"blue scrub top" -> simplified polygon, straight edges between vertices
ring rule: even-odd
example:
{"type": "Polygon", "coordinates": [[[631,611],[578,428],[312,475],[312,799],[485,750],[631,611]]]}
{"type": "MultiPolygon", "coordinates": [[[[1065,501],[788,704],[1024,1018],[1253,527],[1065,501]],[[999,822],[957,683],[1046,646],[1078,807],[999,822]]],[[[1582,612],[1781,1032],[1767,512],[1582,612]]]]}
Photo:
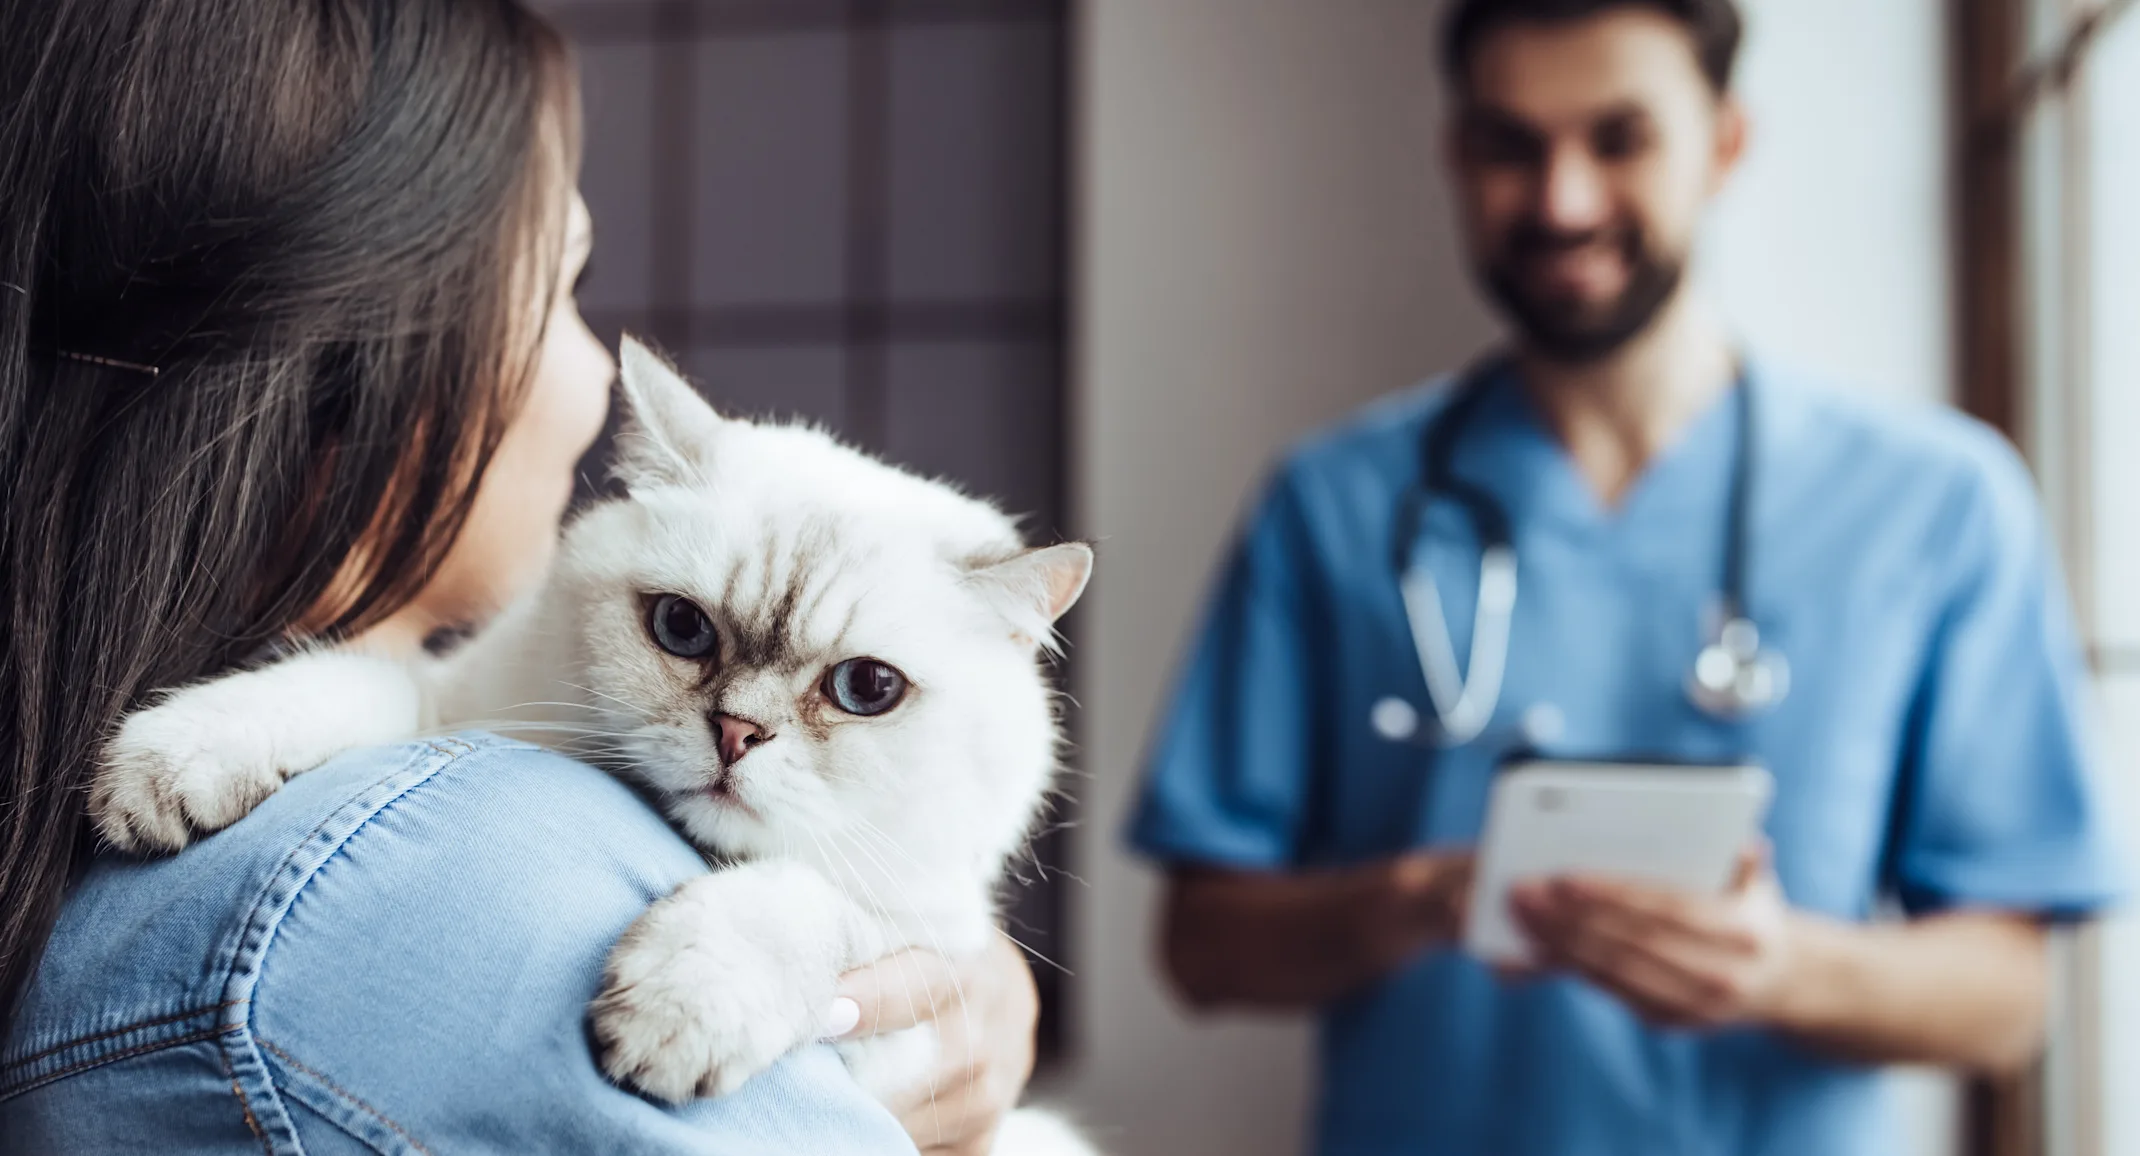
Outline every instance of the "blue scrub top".
{"type": "MultiPolygon", "coordinates": [[[[1298,448],[1275,474],[1224,572],[1171,710],[1162,717],[1131,842],[1158,861],[1262,870],[1352,864],[1416,848],[1470,846],[1482,829],[1490,778],[1526,707],[1550,702],[1566,722],[1549,755],[1661,754],[1700,760],[1758,757],[1778,779],[1768,828],[1785,892],[1798,908],[1859,920],[1890,896],[1913,914],[1977,905],[2075,917],[2108,903],[2118,886],[2091,777],[2082,655],[2027,471],[1999,436],[1950,410],[1882,406],[1757,363],[1748,388],[1721,399],[1645,471],[1617,509],[1604,509],[1503,369],[1455,448],[1453,468],[1507,506],[1522,570],[1504,693],[1489,740],[1443,752],[1381,740],[1369,723],[1372,705],[1386,696],[1428,702],[1391,565],[1397,500],[1419,477],[1422,426],[1449,400],[1448,383],[1396,397],[1298,448]],[[1720,583],[1737,405],[1758,407],[1747,600],[1766,641],[1792,663],[1792,691],[1780,707],[1746,722],[1716,721],[1690,706],[1683,688],[1720,583]]],[[[1650,1030],[1607,995],[1571,979],[1506,988],[1470,959],[1442,951],[1323,1010],[1317,1151],[1332,1156],[1431,1152],[1451,1156],[1887,1156],[1903,1148],[1880,1075],[1753,1029],[1705,1035],[1650,1030]]],[[[1439,582],[1459,656],[1468,653],[1480,544],[1462,508],[1444,498],[1430,508],[1412,554],[1439,582]]]]}

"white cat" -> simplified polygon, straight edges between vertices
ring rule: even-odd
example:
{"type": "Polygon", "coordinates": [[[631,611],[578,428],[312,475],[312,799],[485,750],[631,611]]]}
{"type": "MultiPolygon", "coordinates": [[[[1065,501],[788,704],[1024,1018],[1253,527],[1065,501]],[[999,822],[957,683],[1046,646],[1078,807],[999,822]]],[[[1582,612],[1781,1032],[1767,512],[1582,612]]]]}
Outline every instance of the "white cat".
{"type": "MultiPolygon", "coordinates": [[[[995,936],[995,884],[1032,827],[1057,765],[1058,728],[1040,660],[1090,575],[1092,551],[1080,543],[1027,550],[1011,521],[991,505],[880,463],[811,428],[724,420],[652,352],[627,339],[621,378],[630,416],[616,469],[630,496],[593,507],[570,526],[546,585],[448,659],[411,665],[343,650],[316,650],[176,692],[123,723],[93,790],[91,811],[105,839],[123,848],[171,850],[240,818],[285,779],[345,750],[445,729],[491,726],[586,755],[641,782],[718,867],[648,909],[615,947],[590,1019],[610,1076],[669,1102],[730,1091],[792,1049],[821,1037],[840,973],[909,945],[963,956],[995,936]]],[[[928,1027],[839,1047],[858,1080],[882,1098],[910,1089],[934,1067],[936,1037],[928,1027]]],[[[997,1152],[1089,1151],[1052,1121],[1019,1112],[1006,1127],[997,1152]]]]}

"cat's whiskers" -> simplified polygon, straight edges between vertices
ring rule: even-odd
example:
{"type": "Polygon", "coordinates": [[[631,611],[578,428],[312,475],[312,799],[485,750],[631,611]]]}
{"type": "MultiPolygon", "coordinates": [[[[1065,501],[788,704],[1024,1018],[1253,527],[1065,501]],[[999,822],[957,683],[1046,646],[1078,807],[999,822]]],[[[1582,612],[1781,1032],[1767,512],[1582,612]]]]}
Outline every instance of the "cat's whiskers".
{"type": "MultiPolygon", "coordinates": [[[[889,908],[869,879],[838,846],[821,839],[817,831],[806,828],[819,852],[829,865],[830,857],[837,857],[847,869],[846,876],[863,891],[862,899],[871,909],[880,922],[888,928],[898,926],[889,908]]],[[[914,1012],[919,1020],[918,1007],[910,1004],[910,1012],[914,1012]]],[[[908,995],[911,1002],[912,993],[909,987],[908,995]]]]}
{"type": "Polygon", "coordinates": [[[638,750],[636,745],[627,741],[584,738],[561,742],[554,748],[563,753],[574,755],[598,754],[619,755],[631,754],[638,750]]]}
{"type": "Polygon", "coordinates": [[[539,707],[558,707],[579,710],[587,709],[586,704],[573,702],[542,700],[529,700],[498,708],[502,711],[508,712],[539,707]]]}
{"type": "MultiPolygon", "coordinates": [[[[1036,960],[1053,968],[1066,977],[1075,977],[1073,971],[1030,945],[1006,929],[998,927],[998,932],[1016,946],[1036,960]]],[[[881,844],[889,847],[905,856],[909,862],[914,862],[912,856],[891,837],[865,818],[860,818],[861,830],[873,835],[881,844]]],[[[959,996],[963,1004],[964,996],[962,991],[959,996]]],[[[920,864],[914,863],[918,869],[920,864]]]]}
{"type": "MultiPolygon", "coordinates": [[[[1040,857],[1039,844],[1050,835],[1079,829],[1080,824],[1073,820],[1063,820],[1042,827],[1027,836],[1020,845],[1006,860],[1005,869],[1022,883],[1031,882],[1016,870],[1022,864],[1030,864],[1036,871],[1043,883],[1051,878],[1063,878],[1089,889],[1091,884],[1079,875],[1058,866],[1051,870],[1040,857]]],[[[1051,794],[1062,793],[1051,790],[1051,794]]]]}
{"type": "MultiPolygon", "coordinates": [[[[874,824],[865,818],[861,818],[862,825],[869,829],[877,838],[891,846],[903,854],[907,854],[907,863],[913,863],[916,869],[924,869],[924,867],[920,867],[920,863],[914,863],[914,856],[905,852],[905,848],[899,847],[899,839],[893,839],[874,824]]],[[[1070,974],[1070,970],[1059,963],[1055,963],[1054,959],[1049,959],[1049,965],[1065,974],[1070,974]]],[[[950,955],[945,954],[941,943],[937,948],[937,955],[944,955],[945,959],[950,959],[950,955]]],[[[962,1009],[965,1002],[965,991],[959,991],[959,1001],[962,1009]]],[[[1013,944],[1017,944],[1026,950],[1031,950],[1031,948],[1025,948],[1025,944],[1019,944],[1019,940],[1009,940],[1013,944]]],[[[932,821],[937,817],[937,811],[928,811],[932,821]]],[[[935,936],[935,929],[931,928],[931,936],[935,936]]],[[[951,983],[957,983],[957,976],[955,976],[951,983]]],[[[1040,953],[1034,953],[1034,955],[1040,955],[1040,953]]]]}
{"type": "Polygon", "coordinates": [[[589,759],[612,758],[623,758],[637,753],[637,747],[628,743],[600,743],[570,742],[556,747],[559,752],[576,758],[589,759]]]}
{"type": "Polygon", "coordinates": [[[590,731],[574,734],[569,732],[562,735],[563,741],[575,743],[604,743],[622,747],[637,747],[636,736],[629,734],[621,734],[597,731],[590,731]]]}
{"type": "MultiPolygon", "coordinates": [[[[890,928],[898,925],[872,883],[837,846],[828,846],[813,829],[805,828],[823,859],[829,862],[828,850],[848,867],[847,875],[863,892],[861,899],[874,913],[882,926],[890,928]]],[[[910,1016],[919,1024],[922,1019],[913,995],[920,964],[912,955],[911,946],[902,944],[895,954],[898,958],[910,1016]]],[[[927,1076],[930,1107],[940,1136],[942,1131],[936,1069],[932,1067],[927,1076]]],[[[929,998],[932,1022],[941,1013],[935,1003],[934,991],[922,985],[929,998]]],[[[915,912],[933,940],[936,934],[925,918],[915,912]]],[[[963,991],[959,995],[962,1013],[965,1007],[963,991]]],[[[939,1034],[938,1041],[940,1059],[942,1040],[939,1034]]],[[[856,850],[864,850],[858,843],[856,850]]]]}
{"type": "MultiPolygon", "coordinates": [[[[886,848],[904,858],[916,871],[923,872],[927,870],[909,851],[867,818],[858,816],[856,834],[871,836],[880,848],[886,848]]],[[[954,968],[953,985],[963,1024],[969,1039],[972,1035],[971,1013],[966,994],[954,968]]],[[[856,849],[870,856],[893,884],[905,893],[905,885],[880,855],[871,853],[868,846],[858,838],[855,843],[856,849]]],[[[916,917],[922,924],[938,953],[947,959],[951,959],[933,925],[917,908],[916,917]]]]}
{"type": "Polygon", "coordinates": [[[927,870],[908,850],[866,817],[856,816],[855,821],[859,826],[860,832],[868,834],[877,840],[881,846],[888,848],[918,870],[927,870]]]}
{"type": "MultiPolygon", "coordinates": [[[[926,874],[930,867],[924,867],[905,846],[901,846],[898,839],[892,839],[884,829],[867,818],[856,816],[856,821],[860,826],[857,833],[866,833],[877,841],[877,845],[895,852],[917,871],[926,874]]],[[[922,926],[929,931],[929,938],[935,941],[936,953],[950,959],[941,940],[937,940],[937,934],[925,916],[920,916],[920,908],[916,908],[916,915],[922,922],[922,926]]],[[[883,859],[873,856],[877,862],[877,868],[884,872],[901,891],[905,891],[905,885],[883,859]]],[[[965,1003],[965,991],[959,991],[959,1000],[965,1003]]],[[[910,894],[906,901],[911,907],[914,900],[910,894]]],[[[862,843],[856,840],[856,850],[862,850],[862,843]]]]}
{"type": "Polygon", "coordinates": [[[560,685],[585,692],[616,703],[626,708],[628,712],[638,713],[640,709],[639,705],[614,695],[580,684],[560,681],[560,685]]]}
{"type": "MultiPolygon", "coordinates": [[[[817,832],[811,831],[812,842],[818,842],[821,853],[828,848],[847,868],[847,876],[864,891],[864,898],[886,928],[899,926],[868,879],[836,843],[819,842],[817,832]]],[[[913,995],[919,965],[907,952],[908,945],[902,945],[898,955],[910,1015],[918,1023],[923,1021],[913,995]]],[[[928,1075],[931,1114],[937,1116],[939,1087],[936,1081],[936,1072],[933,1067],[928,1075]]],[[[940,1015],[933,991],[923,984],[929,1002],[931,1022],[940,1015]]],[[[917,909],[914,914],[932,940],[937,939],[933,927],[917,909]]],[[[938,945],[938,955],[950,960],[938,945]]],[[[959,996],[963,1011],[964,998],[961,990],[959,996]]],[[[937,1117],[938,1130],[941,1134],[941,1118],[937,1117]]],[[[837,835],[838,831],[827,831],[826,835],[837,835]]],[[[954,972],[954,987],[958,983],[954,972]]],[[[856,850],[863,850],[859,843],[856,850]]]]}
{"type": "MultiPolygon", "coordinates": [[[[869,858],[889,882],[897,889],[929,939],[934,950],[950,964],[953,989],[966,1039],[972,1040],[974,1035],[970,1007],[957,969],[958,961],[947,950],[933,923],[914,901],[904,882],[881,856],[871,851],[868,845],[857,838],[853,844],[856,850],[869,858]]],[[[864,829],[890,842],[889,837],[864,819],[864,829]]],[[[932,1019],[941,1015],[931,992],[931,1009],[932,1019]]],[[[968,1064],[969,1092],[975,1075],[968,1064]]],[[[935,1088],[932,1075],[932,1113],[934,1109],[935,1088]]],[[[836,830],[829,833],[836,837],[846,833],[836,830]]]]}
{"type": "Polygon", "coordinates": [[[1016,946],[1037,960],[1053,968],[1066,977],[1075,977],[1074,972],[1011,934],[1007,930],[998,930],[1016,946]]]}
{"type": "Polygon", "coordinates": [[[635,735],[631,732],[567,723],[548,723],[525,720],[500,719],[458,721],[455,730],[486,730],[509,737],[532,738],[563,753],[578,756],[590,753],[625,755],[633,752],[635,735]]]}
{"type": "MultiPolygon", "coordinates": [[[[806,825],[803,830],[808,834],[820,860],[829,867],[834,856],[838,856],[848,867],[848,874],[863,893],[859,901],[867,905],[878,920],[886,926],[892,925],[893,921],[888,908],[877,894],[867,879],[856,870],[853,863],[824,841],[817,830],[806,825]]],[[[786,852],[786,839],[782,837],[782,851],[786,852]]]]}
{"type": "Polygon", "coordinates": [[[598,735],[617,738],[627,737],[631,733],[587,724],[504,718],[456,720],[455,727],[460,729],[511,730],[537,730],[598,735]]]}
{"type": "Polygon", "coordinates": [[[871,786],[867,781],[849,776],[838,775],[830,772],[822,771],[816,771],[817,776],[827,781],[842,783],[865,788],[871,786]]]}
{"type": "MultiPolygon", "coordinates": [[[[868,859],[886,881],[899,890],[902,899],[928,935],[939,954],[945,954],[940,938],[924,912],[914,901],[904,882],[887,861],[866,843],[855,837],[852,843],[853,848],[868,859]]],[[[837,836],[850,836],[865,833],[835,830],[827,833],[837,836]]],[[[881,832],[862,820],[867,831],[882,836],[881,832]]],[[[918,870],[924,869],[908,854],[907,860],[918,870]]]]}

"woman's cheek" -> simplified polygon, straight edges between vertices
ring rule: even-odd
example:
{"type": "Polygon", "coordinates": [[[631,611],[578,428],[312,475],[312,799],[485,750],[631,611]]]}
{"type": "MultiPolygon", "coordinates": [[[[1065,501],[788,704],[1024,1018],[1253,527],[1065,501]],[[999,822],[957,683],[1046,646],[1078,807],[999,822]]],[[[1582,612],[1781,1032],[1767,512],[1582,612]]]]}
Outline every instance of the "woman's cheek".
{"type": "Polygon", "coordinates": [[[513,535],[521,541],[510,552],[519,556],[514,585],[526,585],[540,576],[554,549],[557,527],[574,494],[578,464],[599,435],[607,417],[616,364],[604,346],[588,330],[576,310],[567,306],[553,322],[537,375],[521,411],[507,433],[484,489],[505,489],[498,497],[513,510],[499,513],[517,524],[513,535]]]}
{"type": "Polygon", "coordinates": [[[615,359],[587,326],[575,303],[567,297],[552,316],[537,376],[530,393],[530,408],[539,404],[545,413],[524,415],[537,418],[549,429],[569,490],[573,470],[601,432],[609,412],[612,385],[618,372],[615,359]]]}
{"type": "Polygon", "coordinates": [[[558,527],[574,493],[576,467],[601,430],[608,412],[615,362],[572,309],[562,309],[553,320],[535,377],[484,475],[467,522],[438,575],[419,599],[429,616],[448,624],[472,625],[505,608],[540,580],[556,549],[558,527]]]}
{"type": "Polygon", "coordinates": [[[485,475],[462,531],[434,579],[417,599],[427,616],[440,625],[461,627],[477,625],[516,600],[539,580],[555,550],[557,522],[565,500],[552,493],[554,479],[532,475],[515,460],[509,435],[485,475]]]}

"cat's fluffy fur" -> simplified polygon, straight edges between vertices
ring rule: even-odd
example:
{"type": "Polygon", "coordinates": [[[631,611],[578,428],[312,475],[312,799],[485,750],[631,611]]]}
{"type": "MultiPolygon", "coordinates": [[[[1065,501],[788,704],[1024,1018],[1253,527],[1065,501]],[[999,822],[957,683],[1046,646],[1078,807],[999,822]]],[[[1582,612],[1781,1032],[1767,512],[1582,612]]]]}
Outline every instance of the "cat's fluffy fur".
{"type": "MultiPolygon", "coordinates": [[[[876,461],[811,428],[723,420],[655,355],[628,340],[622,370],[629,417],[617,468],[630,496],[596,506],[572,524],[546,585],[448,660],[419,667],[341,650],[315,651],[178,692],[123,724],[93,793],[92,811],[107,840],[124,847],[167,850],[238,819],[285,778],[350,747],[398,740],[429,730],[491,725],[591,757],[638,779],[720,867],[655,905],[619,941],[590,1017],[610,1074],[663,1100],[726,1092],[823,1030],[839,973],[908,944],[963,955],[994,936],[994,886],[1031,827],[1056,767],[1058,730],[1039,656],[1090,574],[1091,550],[1078,543],[1030,551],[995,507],[876,461]],[[870,719],[842,712],[824,690],[829,668],[864,656],[902,671],[910,687],[896,708],[870,719]],[[682,595],[703,609],[720,636],[715,657],[694,661],[668,654],[649,631],[649,611],[661,595],[682,595]],[[724,763],[712,715],[748,718],[770,738],[724,763]]],[[[934,1033],[926,1028],[840,1047],[860,1080],[882,1096],[911,1088],[934,1064],[934,1033]]]]}

